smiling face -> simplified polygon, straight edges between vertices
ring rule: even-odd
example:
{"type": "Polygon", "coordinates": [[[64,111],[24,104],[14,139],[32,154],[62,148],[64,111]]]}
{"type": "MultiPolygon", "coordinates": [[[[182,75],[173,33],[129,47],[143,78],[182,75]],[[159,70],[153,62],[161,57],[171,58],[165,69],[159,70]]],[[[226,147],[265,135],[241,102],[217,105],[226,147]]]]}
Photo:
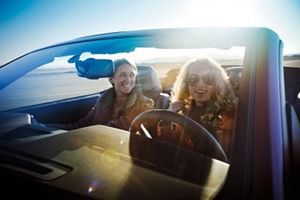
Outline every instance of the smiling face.
{"type": "Polygon", "coordinates": [[[208,67],[204,67],[195,65],[191,65],[189,68],[188,73],[188,87],[190,95],[191,95],[195,102],[197,107],[203,107],[208,100],[213,96],[215,89],[215,83],[214,76],[212,72],[208,67]]]}
{"type": "Polygon", "coordinates": [[[136,71],[131,65],[127,64],[122,64],[117,70],[114,75],[112,79],[116,93],[117,95],[121,95],[128,94],[131,92],[135,85],[136,77],[137,72],[136,71]]]}

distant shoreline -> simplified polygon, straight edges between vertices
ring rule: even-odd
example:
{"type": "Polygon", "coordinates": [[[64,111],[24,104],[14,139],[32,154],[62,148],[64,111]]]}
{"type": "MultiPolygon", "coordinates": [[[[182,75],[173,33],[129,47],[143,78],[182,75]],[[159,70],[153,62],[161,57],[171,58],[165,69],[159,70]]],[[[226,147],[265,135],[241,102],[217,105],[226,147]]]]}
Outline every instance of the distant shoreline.
{"type": "Polygon", "coordinates": [[[284,59],[283,62],[283,66],[286,67],[295,67],[300,68],[300,57],[293,57],[295,58],[284,59]]]}

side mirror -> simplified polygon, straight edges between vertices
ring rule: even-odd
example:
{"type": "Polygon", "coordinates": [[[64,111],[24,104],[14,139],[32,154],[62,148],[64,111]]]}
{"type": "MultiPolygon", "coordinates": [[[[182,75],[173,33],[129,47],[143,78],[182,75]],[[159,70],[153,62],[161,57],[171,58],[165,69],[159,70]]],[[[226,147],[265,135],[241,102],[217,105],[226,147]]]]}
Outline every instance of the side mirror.
{"type": "Polygon", "coordinates": [[[75,63],[77,74],[80,77],[84,77],[90,79],[97,79],[102,78],[109,77],[113,76],[114,72],[114,68],[113,61],[109,59],[99,59],[89,58],[83,61],[79,60],[78,59],[75,63]]]}

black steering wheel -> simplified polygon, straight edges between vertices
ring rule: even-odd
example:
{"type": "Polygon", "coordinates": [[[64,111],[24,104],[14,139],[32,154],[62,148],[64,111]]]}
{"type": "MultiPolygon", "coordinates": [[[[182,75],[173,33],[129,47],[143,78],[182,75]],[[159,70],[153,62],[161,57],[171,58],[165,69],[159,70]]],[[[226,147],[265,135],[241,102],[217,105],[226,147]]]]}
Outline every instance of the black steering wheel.
{"type": "Polygon", "coordinates": [[[161,120],[172,122],[182,126],[188,133],[192,134],[192,140],[196,147],[196,152],[212,158],[214,158],[225,162],[229,162],[228,161],[227,157],[222,148],[218,142],[203,126],[191,119],[183,115],[170,111],[162,109],[154,109],[142,113],[137,116],[132,122],[130,128],[130,133],[135,133],[139,132],[143,134],[148,138],[152,138],[152,135],[148,132],[147,128],[157,124],[161,120]]]}

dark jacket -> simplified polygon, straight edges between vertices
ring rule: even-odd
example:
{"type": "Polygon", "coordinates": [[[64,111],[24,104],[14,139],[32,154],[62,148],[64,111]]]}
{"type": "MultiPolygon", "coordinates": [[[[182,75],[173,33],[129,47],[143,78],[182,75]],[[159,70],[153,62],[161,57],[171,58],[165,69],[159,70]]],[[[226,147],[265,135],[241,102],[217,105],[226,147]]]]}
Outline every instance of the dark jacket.
{"type": "Polygon", "coordinates": [[[59,129],[70,130],[97,124],[106,125],[112,127],[119,128],[125,130],[129,130],[130,125],[134,118],[139,114],[150,109],[154,108],[154,101],[142,95],[143,99],[144,105],[135,105],[137,101],[137,95],[135,92],[131,92],[126,103],[126,109],[120,111],[115,119],[112,119],[113,102],[116,96],[114,88],[110,88],[98,98],[92,110],[88,113],[86,117],[73,124],[46,124],[46,126],[59,129]],[[134,113],[130,112],[134,106],[139,106],[138,112],[134,113]]]}

